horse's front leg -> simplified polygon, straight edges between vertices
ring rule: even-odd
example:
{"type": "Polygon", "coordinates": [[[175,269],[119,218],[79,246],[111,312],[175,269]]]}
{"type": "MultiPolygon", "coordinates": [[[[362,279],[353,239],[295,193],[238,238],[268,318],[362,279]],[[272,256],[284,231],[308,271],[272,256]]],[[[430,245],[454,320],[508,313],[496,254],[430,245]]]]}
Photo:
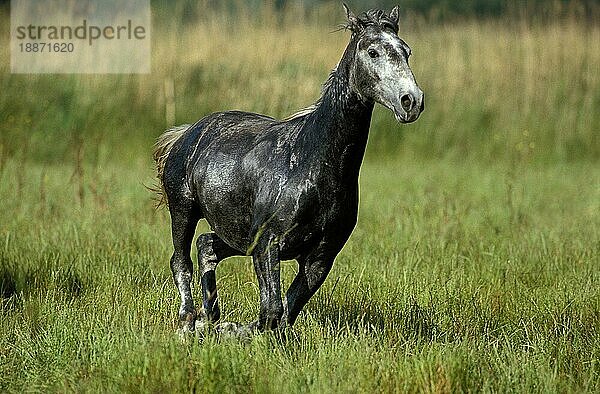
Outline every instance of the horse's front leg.
{"type": "Polygon", "coordinates": [[[249,338],[257,331],[261,331],[278,328],[286,322],[282,320],[283,312],[283,305],[281,296],[279,246],[275,236],[267,236],[263,234],[253,249],[252,254],[256,274],[258,280],[260,296],[260,306],[259,319],[246,325],[230,322],[219,323],[216,328],[219,334],[232,335],[241,338],[249,338]]]}
{"type": "Polygon", "coordinates": [[[301,310],[322,285],[331,269],[335,258],[338,252],[338,248],[333,247],[323,242],[317,248],[306,255],[298,258],[299,270],[288,290],[285,299],[283,321],[289,326],[293,325],[301,310]]]}
{"type": "Polygon", "coordinates": [[[276,240],[276,236],[263,236],[253,251],[254,266],[258,280],[260,295],[260,307],[259,318],[256,323],[256,328],[260,331],[277,328],[280,324],[283,313],[283,305],[281,297],[280,272],[279,245],[276,240]]]}

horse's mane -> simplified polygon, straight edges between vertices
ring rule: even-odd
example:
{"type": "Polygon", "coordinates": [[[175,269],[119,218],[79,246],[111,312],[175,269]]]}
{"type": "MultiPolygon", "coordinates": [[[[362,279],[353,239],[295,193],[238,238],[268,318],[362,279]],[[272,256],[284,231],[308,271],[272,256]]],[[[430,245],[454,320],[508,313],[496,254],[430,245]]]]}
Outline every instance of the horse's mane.
{"type": "Polygon", "coordinates": [[[377,9],[372,9],[357,16],[354,21],[350,20],[342,26],[345,29],[350,30],[354,33],[369,26],[376,26],[382,29],[391,29],[395,32],[398,33],[399,28],[397,22],[391,19],[390,17],[385,11],[377,9]]]}
{"type": "Polygon", "coordinates": [[[327,91],[333,80],[338,66],[336,66],[330,73],[327,79],[323,84],[321,90],[321,94],[317,101],[307,107],[301,109],[297,111],[283,119],[283,121],[288,121],[302,117],[310,114],[314,112],[316,108],[320,105],[323,100],[326,91],[327,91]]]}
{"type": "MultiPolygon", "coordinates": [[[[382,10],[376,9],[372,9],[359,15],[354,22],[349,20],[346,24],[340,25],[340,29],[349,30],[353,32],[353,34],[369,26],[377,26],[382,29],[391,29],[397,33],[398,31],[398,26],[396,22],[391,19],[389,15],[382,10]]],[[[330,73],[327,79],[322,86],[321,95],[316,102],[309,106],[299,110],[283,119],[283,121],[288,121],[311,114],[319,105],[322,101],[325,93],[331,85],[338,67],[339,67],[339,63],[330,73]]]]}

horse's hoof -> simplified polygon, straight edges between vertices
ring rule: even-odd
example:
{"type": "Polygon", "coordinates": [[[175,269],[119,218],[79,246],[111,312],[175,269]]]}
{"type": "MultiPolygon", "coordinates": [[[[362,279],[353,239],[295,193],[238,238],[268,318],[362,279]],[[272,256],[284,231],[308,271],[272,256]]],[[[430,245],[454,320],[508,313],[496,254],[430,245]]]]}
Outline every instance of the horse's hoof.
{"type": "Polygon", "coordinates": [[[195,331],[198,333],[203,333],[207,331],[213,327],[213,323],[212,323],[207,320],[196,320],[195,325],[195,331]]]}
{"type": "Polygon", "coordinates": [[[194,331],[189,329],[187,326],[185,326],[178,329],[177,329],[176,333],[180,340],[185,343],[186,342],[194,335],[194,331]]]}
{"type": "Polygon", "coordinates": [[[251,338],[257,331],[256,326],[252,323],[246,325],[244,324],[232,322],[224,322],[216,325],[215,329],[218,335],[225,338],[235,338],[247,340],[251,338]]]}
{"type": "Polygon", "coordinates": [[[218,323],[215,327],[215,331],[220,335],[227,336],[231,336],[235,334],[240,328],[242,326],[240,323],[232,322],[221,322],[223,323],[218,323]]]}
{"type": "Polygon", "coordinates": [[[202,307],[196,310],[196,323],[199,321],[207,322],[208,320],[207,316],[203,307],[202,307]]]}

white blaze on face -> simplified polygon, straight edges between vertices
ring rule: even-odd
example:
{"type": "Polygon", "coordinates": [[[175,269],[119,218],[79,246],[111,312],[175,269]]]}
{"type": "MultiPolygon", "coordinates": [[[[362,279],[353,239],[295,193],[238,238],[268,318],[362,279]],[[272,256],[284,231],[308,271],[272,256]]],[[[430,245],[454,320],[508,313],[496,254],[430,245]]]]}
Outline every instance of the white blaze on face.
{"type": "Polygon", "coordinates": [[[386,31],[385,31],[381,33],[382,38],[382,42],[384,42],[392,46],[399,54],[403,54],[404,50],[400,41],[398,37],[395,35],[386,31]]]}
{"type": "Polygon", "coordinates": [[[397,53],[401,61],[393,66],[395,73],[393,77],[399,85],[399,88],[405,93],[410,93],[418,98],[420,90],[417,85],[411,70],[408,64],[408,60],[405,56],[410,53],[410,49],[402,42],[398,36],[387,31],[382,31],[381,36],[382,42],[392,47],[397,53]]]}

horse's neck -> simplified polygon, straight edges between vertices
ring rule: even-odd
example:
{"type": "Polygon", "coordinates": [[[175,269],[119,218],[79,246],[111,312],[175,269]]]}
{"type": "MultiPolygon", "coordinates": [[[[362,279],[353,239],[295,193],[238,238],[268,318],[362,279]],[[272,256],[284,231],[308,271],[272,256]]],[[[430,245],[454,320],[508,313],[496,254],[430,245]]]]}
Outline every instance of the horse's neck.
{"type": "Polygon", "coordinates": [[[312,128],[312,138],[321,153],[320,159],[325,161],[326,165],[336,168],[346,177],[358,177],[358,173],[365,151],[373,107],[374,103],[363,101],[356,93],[351,90],[349,80],[351,62],[354,56],[351,43],[346,50],[342,59],[327,81],[321,98],[306,125],[312,128]]]}

